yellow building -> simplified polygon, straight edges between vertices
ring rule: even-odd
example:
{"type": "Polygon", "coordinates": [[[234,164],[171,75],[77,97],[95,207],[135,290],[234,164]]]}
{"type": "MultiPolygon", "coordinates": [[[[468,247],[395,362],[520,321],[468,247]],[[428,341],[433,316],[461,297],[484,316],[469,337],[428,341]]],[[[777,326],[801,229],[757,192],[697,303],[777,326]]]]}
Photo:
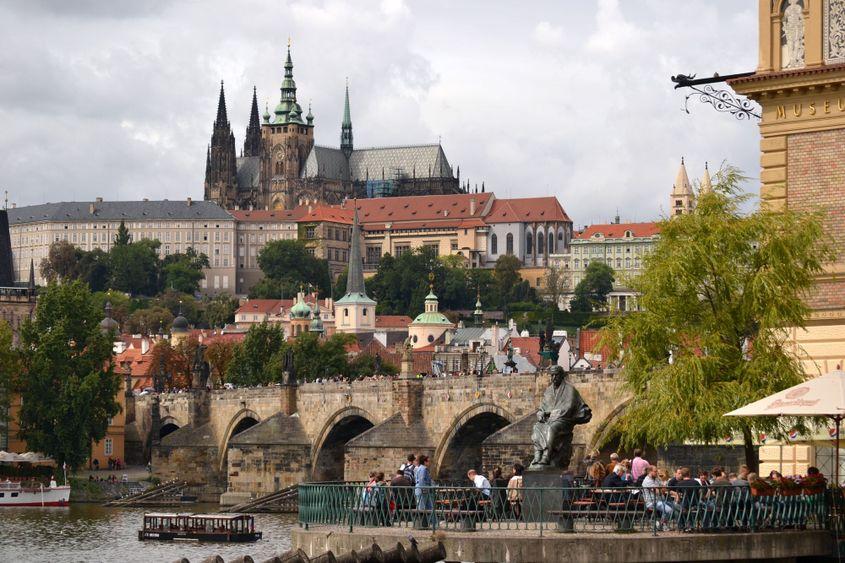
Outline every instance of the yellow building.
{"type": "MultiPolygon", "coordinates": [[[[735,91],[756,101],[762,107],[761,132],[761,203],[766,208],[825,212],[824,231],[837,252],[838,258],[826,267],[808,301],[813,310],[805,329],[790,328],[790,337],[809,377],[845,366],[845,208],[845,103],[845,95],[840,88],[845,82],[845,0],[759,0],[759,65],[752,75],[734,79],[729,82],[735,91]]],[[[792,471],[801,472],[809,464],[816,464],[828,475],[832,474],[833,443],[826,431],[815,437],[795,437],[799,442],[809,439],[811,447],[791,444],[768,444],[760,450],[761,470],[781,467],[786,475],[792,471]]]]}

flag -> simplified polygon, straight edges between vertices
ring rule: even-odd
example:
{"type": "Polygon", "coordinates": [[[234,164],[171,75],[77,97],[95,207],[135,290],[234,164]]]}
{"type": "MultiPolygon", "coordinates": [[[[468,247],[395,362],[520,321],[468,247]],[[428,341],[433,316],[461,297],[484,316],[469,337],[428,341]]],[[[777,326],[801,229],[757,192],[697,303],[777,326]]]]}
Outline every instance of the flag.
{"type": "Polygon", "coordinates": [[[789,440],[793,441],[797,439],[799,435],[798,430],[794,428],[789,431],[788,436],[789,440]]]}
{"type": "Polygon", "coordinates": [[[759,436],[759,440],[761,444],[765,444],[765,443],[767,439],[767,435],[764,433],[760,433],[759,436]]]}

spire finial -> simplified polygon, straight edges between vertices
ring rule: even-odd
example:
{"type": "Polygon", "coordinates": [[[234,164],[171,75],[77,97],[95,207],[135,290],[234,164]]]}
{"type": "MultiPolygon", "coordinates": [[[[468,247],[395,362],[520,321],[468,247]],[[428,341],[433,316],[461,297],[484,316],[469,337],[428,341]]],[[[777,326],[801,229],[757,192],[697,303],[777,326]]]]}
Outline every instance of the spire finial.
{"type": "Polygon", "coordinates": [[[289,34],[287,42],[287,46],[288,50],[290,50],[292,42],[291,37],[289,34]]]}

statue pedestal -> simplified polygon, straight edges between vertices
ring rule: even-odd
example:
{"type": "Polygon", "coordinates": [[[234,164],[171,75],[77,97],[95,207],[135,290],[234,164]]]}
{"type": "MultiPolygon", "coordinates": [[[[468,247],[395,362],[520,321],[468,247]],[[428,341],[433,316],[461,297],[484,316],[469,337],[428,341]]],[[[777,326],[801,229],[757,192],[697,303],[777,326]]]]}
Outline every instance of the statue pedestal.
{"type": "Polygon", "coordinates": [[[537,471],[524,471],[523,476],[523,485],[525,489],[525,499],[523,505],[523,513],[527,521],[537,521],[541,518],[548,522],[550,518],[548,514],[549,510],[561,510],[563,502],[562,481],[562,470],[557,468],[551,468],[537,471]],[[533,488],[541,488],[545,490],[529,490],[533,488]]]}

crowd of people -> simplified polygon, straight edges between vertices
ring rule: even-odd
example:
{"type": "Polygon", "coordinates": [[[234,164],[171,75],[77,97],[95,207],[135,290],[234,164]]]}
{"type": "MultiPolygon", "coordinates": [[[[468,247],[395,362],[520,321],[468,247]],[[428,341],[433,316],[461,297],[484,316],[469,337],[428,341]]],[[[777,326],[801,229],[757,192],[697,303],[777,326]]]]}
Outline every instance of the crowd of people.
{"type": "MultiPolygon", "coordinates": [[[[701,470],[694,474],[689,467],[678,467],[671,473],[665,468],[657,466],[646,460],[641,449],[635,449],[631,459],[621,459],[617,453],[611,453],[607,462],[602,461],[597,450],[585,457],[583,469],[579,474],[568,470],[562,474],[563,489],[576,487],[599,490],[628,488],[633,495],[641,495],[641,503],[658,517],[660,525],[686,511],[689,499],[696,498],[696,502],[715,503],[723,495],[719,491],[731,493],[739,488],[798,486],[825,486],[826,480],[817,467],[810,467],[804,477],[786,478],[774,470],[764,479],[743,464],[734,473],[717,466],[709,470],[701,470]]],[[[379,524],[390,525],[390,515],[401,509],[429,515],[429,519],[434,519],[435,495],[437,490],[437,502],[445,505],[450,502],[449,491],[454,491],[466,505],[466,490],[475,490],[469,509],[490,508],[487,512],[497,518],[521,518],[525,496],[523,476],[525,469],[520,463],[513,463],[507,476],[501,467],[494,467],[487,475],[473,468],[466,473],[467,483],[459,488],[453,483],[436,486],[431,476],[429,456],[409,454],[406,460],[388,480],[383,472],[372,472],[361,494],[362,507],[377,508],[379,524]]]]}

